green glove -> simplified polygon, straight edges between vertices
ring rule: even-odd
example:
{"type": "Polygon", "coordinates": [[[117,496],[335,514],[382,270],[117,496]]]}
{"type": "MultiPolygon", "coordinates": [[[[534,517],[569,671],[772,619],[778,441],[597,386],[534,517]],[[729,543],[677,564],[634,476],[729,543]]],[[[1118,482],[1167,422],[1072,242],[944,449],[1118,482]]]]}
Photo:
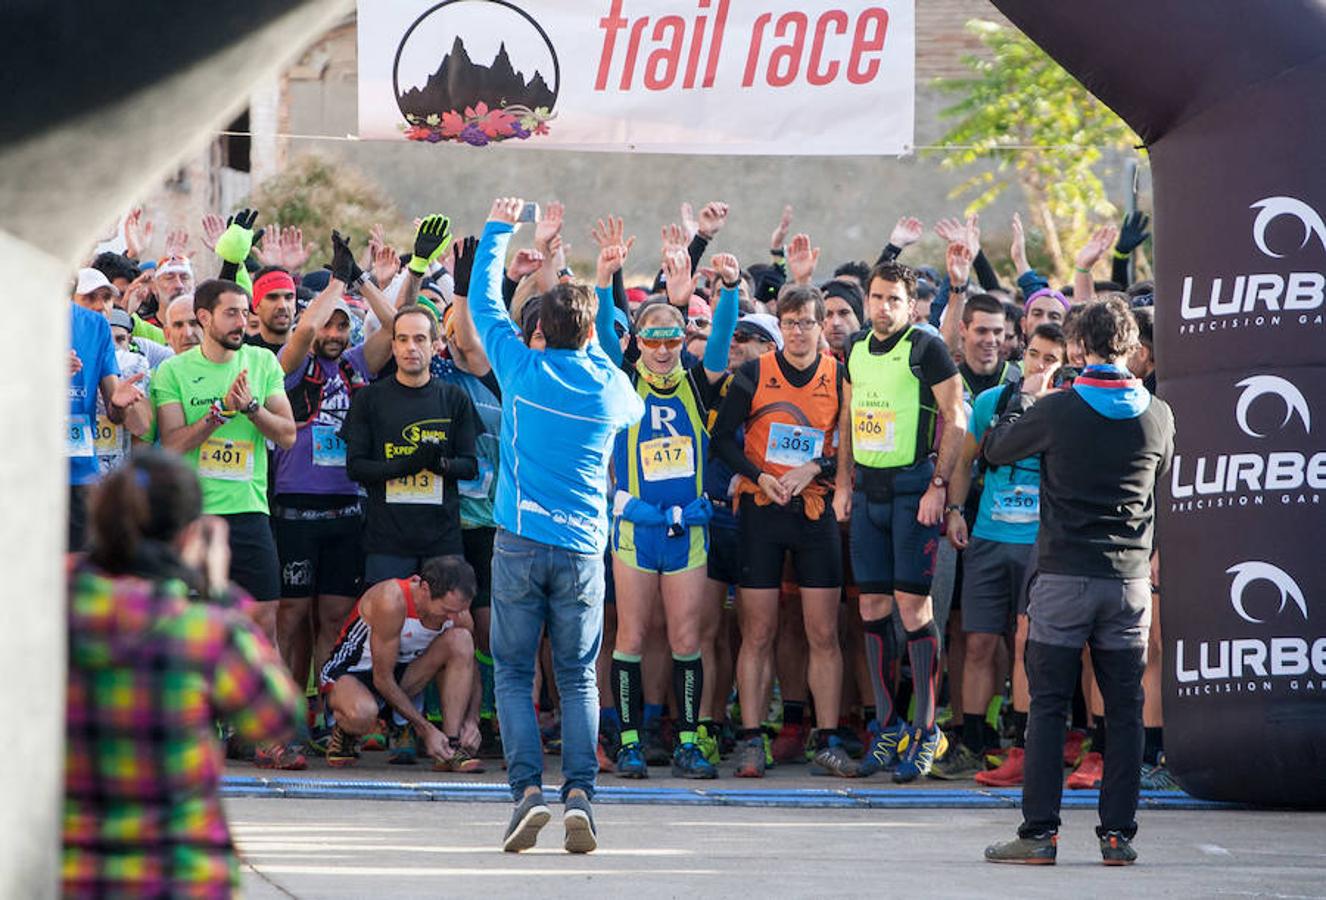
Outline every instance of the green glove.
{"type": "Polygon", "coordinates": [[[230,218],[227,229],[217,241],[215,251],[222,260],[232,263],[242,266],[249,254],[255,239],[253,226],[258,214],[256,210],[244,209],[230,218]]]}
{"type": "Polygon", "coordinates": [[[449,248],[452,240],[451,223],[445,215],[435,214],[427,217],[421,221],[415,238],[413,255],[408,265],[410,271],[419,275],[425,274],[430,266],[449,248]]]}

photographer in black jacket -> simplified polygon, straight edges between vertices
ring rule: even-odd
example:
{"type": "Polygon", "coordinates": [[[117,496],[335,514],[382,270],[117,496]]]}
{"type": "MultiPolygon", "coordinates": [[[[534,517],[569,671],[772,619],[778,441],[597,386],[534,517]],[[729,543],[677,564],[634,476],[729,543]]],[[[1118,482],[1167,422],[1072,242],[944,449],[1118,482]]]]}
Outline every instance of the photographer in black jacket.
{"type": "Polygon", "coordinates": [[[1029,592],[1030,633],[1025,657],[1031,696],[1025,761],[1024,820],[1017,839],[989,847],[984,854],[990,862],[1052,864],[1055,859],[1062,785],[1062,754],[1067,714],[1079,674],[1081,649],[1087,644],[1104,702],[1109,740],[1105,754],[1098,833],[1104,864],[1127,865],[1137,857],[1130,843],[1135,833],[1143,736],[1141,688],[1150,619],[1150,559],[1155,509],[1153,493],[1158,478],[1168,469],[1173,452],[1174,426],[1171,408],[1150,394],[1125,366],[1138,341],[1138,327],[1127,302],[1118,294],[1086,306],[1078,322],[1088,364],[1070,390],[1052,391],[1042,376],[1029,376],[985,440],[982,453],[991,466],[1002,466],[1030,456],[1041,455],[1041,505],[1037,574],[1029,592]]]}

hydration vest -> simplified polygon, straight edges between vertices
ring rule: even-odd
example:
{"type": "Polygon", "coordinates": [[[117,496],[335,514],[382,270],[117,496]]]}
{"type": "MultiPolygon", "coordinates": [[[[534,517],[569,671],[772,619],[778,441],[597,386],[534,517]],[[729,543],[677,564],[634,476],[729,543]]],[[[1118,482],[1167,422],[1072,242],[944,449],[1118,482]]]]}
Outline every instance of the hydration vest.
{"type": "MultiPolygon", "coordinates": [[[[294,420],[297,426],[304,425],[312,422],[320,412],[327,378],[324,369],[316,355],[310,355],[299,382],[293,387],[287,390],[287,396],[291,406],[294,420]]],[[[368,383],[346,359],[340,357],[336,362],[342,381],[351,397],[368,383]]]]}
{"type": "Polygon", "coordinates": [[[936,408],[922,404],[922,383],[910,364],[914,338],[917,333],[910,325],[891,350],[881,355],[870,353],[868,336],[856,341],[851,350],[847,363],[852,385],[851,412],[854,460],[859,465],[879,469],[903,468],[913,464],[928,446],[930,436],[921,434],[923,409],[935,414],[936,408]]]}

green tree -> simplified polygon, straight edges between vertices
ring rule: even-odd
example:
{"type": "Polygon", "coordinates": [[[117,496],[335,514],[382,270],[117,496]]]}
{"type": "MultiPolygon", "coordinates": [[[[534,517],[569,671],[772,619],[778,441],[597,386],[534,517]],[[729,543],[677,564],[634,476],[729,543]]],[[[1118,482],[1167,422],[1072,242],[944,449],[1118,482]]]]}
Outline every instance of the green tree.
{"type": "Polygon", "coordinates": [[[310,270],[331,261],[330,232],[335,229],[350,237],[357,256],[362,257],[372,225],[383,224],[388,243],[402,250],[408,249],[414,232],[379,185],[368,176],[347,163],[311,152],[295,158],[278,174],[262,182],[253,192],[246,204],[261,211],[260,225],[298,226],[303,229],[305,240],[317,245],[308,263],[310,270]]]}
{"type": "Polygon", "coordinates": [[[939,89],[962,97],[941,114],[958,121],[940,141],[957,149],[943,150],[942,168],[958,170],[986,160],[995,165],[971,176],[950,194],[954,197],[970,197],[967,215],[988,205],[1014,182],[1021,187],[1031,215],[1029,229],[1040,228],[1045,261],[1057,278],[1071,279],[1074,252],[1086,239],[1094,219],[1117,219],[1119,212],[1109,199],[1096,169],[1108,149],[1129,153],[1141,141],[1128,126],[1018,29],[985,20],[972,20],[966,27],[980,38],[989,53],[963,58],[972,76],[937,81],[939,89]]]}

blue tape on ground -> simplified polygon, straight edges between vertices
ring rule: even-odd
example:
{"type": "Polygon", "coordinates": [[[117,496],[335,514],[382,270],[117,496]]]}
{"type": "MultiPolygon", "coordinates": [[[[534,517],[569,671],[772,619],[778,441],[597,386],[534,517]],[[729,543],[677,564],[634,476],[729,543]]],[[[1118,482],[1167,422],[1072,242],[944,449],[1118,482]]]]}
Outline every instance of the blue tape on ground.
{"type": "MultiPolygon", "coordinates": [[[[1021,792],[1015,789],[899,788],[788,789],[632,787],[608,785],[598,789],[595,800],[599,804],[754,807],[800,809],[825,808],[862,809],[951,809],[1014,808],[1020,804],[1021,792]]],[[[509,803],[509,789],[502,784],[454,782],[412,782],[223,776],[221,790],[225,797],[509,803]]],[[[1201,801],[1178,791],[1142,791],[1139,806],[1149,810],[1215,810],[1247,808],[1240,805],[1201,801]]],[[[1076,809],[1097,807],[1098,791],[1064,792],[1063,807],[1076,809]]],[[[550,801],[557,798],[556,788],[545,788],[550,801]]]]}

